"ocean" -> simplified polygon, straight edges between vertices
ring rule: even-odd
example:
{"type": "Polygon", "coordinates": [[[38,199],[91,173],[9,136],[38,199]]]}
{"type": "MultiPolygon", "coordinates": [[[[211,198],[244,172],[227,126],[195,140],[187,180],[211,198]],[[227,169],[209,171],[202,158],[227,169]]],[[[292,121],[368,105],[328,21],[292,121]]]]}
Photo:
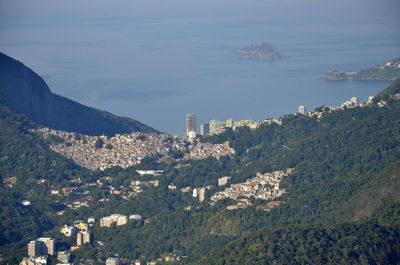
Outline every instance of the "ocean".
{"type": "Polygon", "coordinates": [[[321,79],[325,72],[332,70],[347,71],[358,71],[400,56],[400,4],[393,0],[375,1],[342,0],[329,3],[314,0],[298,1],[188,1],[179,0],[163,1],[104,1],[53,1],[47,0],[10,2],[1,0],[0,5],[0,51],[22,62],[39,74],[47,76],[45,80],[53,92],[87,105],[106,110],[118,115],[131,117],[170,135],[185,135],[185,113],[197,113],[197,126],[210,120],[244,119],[261,120],[297,112],[298,105],[305,105],[308,112],[321,105],[339,105],[352,97],[358,97],[360,103],[389,85],[391,81],[328,81],[321,79]],[[267,42],[275,45],[286,59],[273,61],[246,60],[238,57],[236,51],[253,42],[267,42]]]}

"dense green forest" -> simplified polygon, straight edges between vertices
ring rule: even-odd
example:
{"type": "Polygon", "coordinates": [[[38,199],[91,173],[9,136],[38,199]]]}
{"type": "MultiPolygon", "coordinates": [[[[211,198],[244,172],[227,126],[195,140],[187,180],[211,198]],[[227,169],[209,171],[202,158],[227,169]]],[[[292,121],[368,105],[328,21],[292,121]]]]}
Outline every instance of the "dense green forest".
{"type": "Polygon", "coordinates": [[[28,241],[42,235],[56,238],[58,250],[68,250],[75,241],[62,235],[59,230],[62,225],[93,216],[97,219],[112,213],[139,214],[144,218],[140,221],[131,221],[122,227],[101,228],[97,221],[91,230],[94,242],[72,253],[76,262],[81,264],[85,260],[92,260],[95,264],[115,254],[128,259],[153,260],[173,252],[183,257],[180,263],[217,264],[319,264],[391,264],[399,262],[400,244],[399,240],[400,226],[400,81],[396,81],[393,85],[378,94],[371,105],[334,111],[324,107],[317,108],[323,116],[288,115],[282,118],[282,125],[266,124],[255,130],[244,128],[201,139],[216,144],[228,141],[236,151],[235,156],[194,161],[157,163],[148,157],[139,165],[124,169],[118,167],[94,172],[82,168],[48,149],[48,142],[58,139],[43,140],[28,130],[36,126],[23,115],[11,113],[6,107],[0,107],[0,174],[3,183],[0,189],[1,202],[0,209],[0,252],[3,264],[14,264],[26,255],[28,241]],[[206,199],[202,204],[188,193],[178,191],[185,186],[198,187],[215,185],[219,177],[232,176],[232,183],[242,182],[260,172],[270,172],[294,167],[293,172],[280,183],[287,193],[279,199],[286,203],[269,211],[264,211],[265,201],[252,199],[254,206],[234,211],[225,210],[231,201],[226,199],[213,206],[208,205],[209,196],[222,188],[215,187],[206,192],[206,199]],[[131,181],[139,179],[143,181],[159,180],[159,187],[147,186],[136,196],[126,199],[110,193],[110,187],[127,189],[131,181]],[[74,209],[65,206],[83,198],[83,194],[90,194],[89,207],[74,209]],[[49,190],[75,186],[77,192],[64,196],[51,196],[49,190]],[[166,172],[160,176],[139,176],[135,169],[158,169],[166,172]],[[13,188],[5,184],[13,177],[18,178],[13,188]],[[167,189],[167,185],[173,182],[179,188],[175,191],[167,189]],[[28,207],[20,203],[27,198],[33,203],[28,207]],[[61,210],[66,212],[61,216],[54,214],[61,210]]]}
{"type": "Polygon", "coordinates": [[[215,250],[211,253],[210,257],[201,259],[197,264],[289,264],[287,263],[296,264],[396,264],[400,258],[398,248],[400,241],[400,234],[396,231],[392,229],[369,224],[343,224],[334,226],[288,226],[284,228],[270,231],[264,229],[253,233],[249,236],[241,238],[229,244],[223,248],[215,250]]]}

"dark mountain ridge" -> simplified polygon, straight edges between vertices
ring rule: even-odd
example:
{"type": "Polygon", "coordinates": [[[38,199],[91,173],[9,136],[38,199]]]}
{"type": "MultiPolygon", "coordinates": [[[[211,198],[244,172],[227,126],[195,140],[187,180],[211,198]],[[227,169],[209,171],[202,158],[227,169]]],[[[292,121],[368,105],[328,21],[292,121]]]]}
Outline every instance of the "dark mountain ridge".
{"type": "Polygon", "coordinates": [[[127,133],[134,131],[147,132],[157,132],[156,130],[135,120],[125,117],[119,117],[108,112],[89,107],[53,93],[41,77],[23,64],[0,52],[0,103],[6,106],[11,110],[18,113],[23,113],[38,124],[58,130],[63,130],[76,132],[89,135],[111,135],[127,133]]]}

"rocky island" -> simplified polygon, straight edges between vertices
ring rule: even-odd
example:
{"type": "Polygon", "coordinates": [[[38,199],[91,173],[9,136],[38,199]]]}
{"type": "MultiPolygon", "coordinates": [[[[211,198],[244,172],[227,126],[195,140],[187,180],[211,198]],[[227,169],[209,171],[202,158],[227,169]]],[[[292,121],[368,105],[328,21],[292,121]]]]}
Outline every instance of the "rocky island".
{"type": "Polygon", "coordinates": [[[343,72],[333,71],[327,72],[323,78],[327,80],[394,80],[400,78],[400,57],[395,59],[391,60],[382,64],[379,64],[374,67],[367,69],[362,70],[358,72],[343,72]]]}
{"type": "Polygon", "coordinates": [[[253,42],[248,46],[237,51],[238,55],[242,58],[249,59],[270,60],[274,60],[281,59],[282,57],[278,52],[278,50],[274,45],[263,42],[259,44],[255,42],[253,42]]]}

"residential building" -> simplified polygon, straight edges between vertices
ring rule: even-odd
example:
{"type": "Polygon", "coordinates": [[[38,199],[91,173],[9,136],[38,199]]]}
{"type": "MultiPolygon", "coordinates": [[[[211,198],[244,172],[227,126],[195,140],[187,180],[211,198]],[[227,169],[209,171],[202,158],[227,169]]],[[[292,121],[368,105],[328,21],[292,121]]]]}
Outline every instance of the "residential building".
{"type": "Polygon", "coordinates": [[[55,243],[53,239],[49,238],[39,238],[36,240],[30,241],[28,244],[28,255],[32,257],[35,257],[43,255],[53,255],[55,251],[55,243]]]}
{"type": "Polygon", "coordinates": [[[80,230],[83,230],[88,231],[88,225],[82,221],[81,221],[78,223],[74,224],[74,226],[80,230]]]}
{"type": "Polygon", "coordinates": [[[225,130],[226,124],[223,122],[216,120],[211,120],[209,124],[210,128],[210,133],[213,134],[217,134],[221,133],[225,130]]]}
{"type": "Polygon", "coordinates": [[[231,177],[225,176],[223,177],[218,179],[218,186],[222,186],[227,184],[229,181],[230,183],[231,177]]]}
{"type": "Polygon", "coordinates": [[[69,263],[71,258],[70,257],[70,252],[62,251],[63,252],[58,252],[58,256],[57,257],[58,261],[62,262],[63,263],[69,263]]]}
{"type": "Polygon", "coordinates": [[[200,203],[204,201],[205,197],[205,189],[203,188],[199,188],[198,192],[199,196],[199,199],[200,203]]]}
{"type": "Polygon", "coordinates": [[[303,116],[306,112],[306,110],[305,106],[302,105],[298,107],[298,113],[303,114],[303,116]]]}
{"type": "Polygon", "coordinates": [[[110,227],[113,223],[113,219],[110,217],[104,217],[100,219],[100,227],[110,227]]]}
{"type": "Polygon", "coordinates": [[[23,260],[18,264],[21,265],[46,265],[47,263],[47,256],[39,256],[37,257],[33,257],[23,258],[23,260]]]}
{"type": "Polygon", "coordinates": [[[141,215],[135,214],[131,215],[129,215],[129,219],[140,220],[142,219],[141,215]]]}
{"type": "Polygon", "coordinates": [[[60,230],[60,232],[64,234],[64,235],[69,237],[75,235],[76,235],[76,234],[78,230],[76,227],[72,226],[70,226],[64,225],[60,230]]]}
{"type": "Polygon", "coordinates": [[[38,241],[34,240],[35,241],[30,241],[28,244],[28,255],[31,257],[39,256],[40,254],[40,243],[38,241]]]}
{"type": "Polygon", "coordinates": [[[186,116],[186,134],[189,138],[189,133],[193,131],[196,133],[196,115],[193,113],[188,113],[186,116]]]}
{"type": "Polygon", "coordinates": [[[119,259],[117,258],[108,258],[106,261],[106,265],[119,265],[119,259]]]}
{"type": "Polygon", "coordinates": [[[235,120],[233,119],[228,119],[226,122],[226,127],[231,128],[233,128],[235,125],[235,120]]]}
{"type": "Polygon", "coordinates": [[[202,136],[206,136],[210,131],[210,125],[208,124],[201,124],[200,127],[200,133],[202,136]]]}
{"type": "Polygon", "coordinates": [[[77,233],[77,246],[80,246],[86,243],[90,243],[91,239],[91,237],[89,236],[91,236],[90,232],[85,231],[81,231],[77,233]]]}
{"type": "Polygon", "coordinates": [[[100,227],[109,227],[114,223],[118,226],[124,225],[127,224],[128,218],[127,216],[118,214],[113,214],[107,217],[104,217],[100,219],[100,227]]]}

